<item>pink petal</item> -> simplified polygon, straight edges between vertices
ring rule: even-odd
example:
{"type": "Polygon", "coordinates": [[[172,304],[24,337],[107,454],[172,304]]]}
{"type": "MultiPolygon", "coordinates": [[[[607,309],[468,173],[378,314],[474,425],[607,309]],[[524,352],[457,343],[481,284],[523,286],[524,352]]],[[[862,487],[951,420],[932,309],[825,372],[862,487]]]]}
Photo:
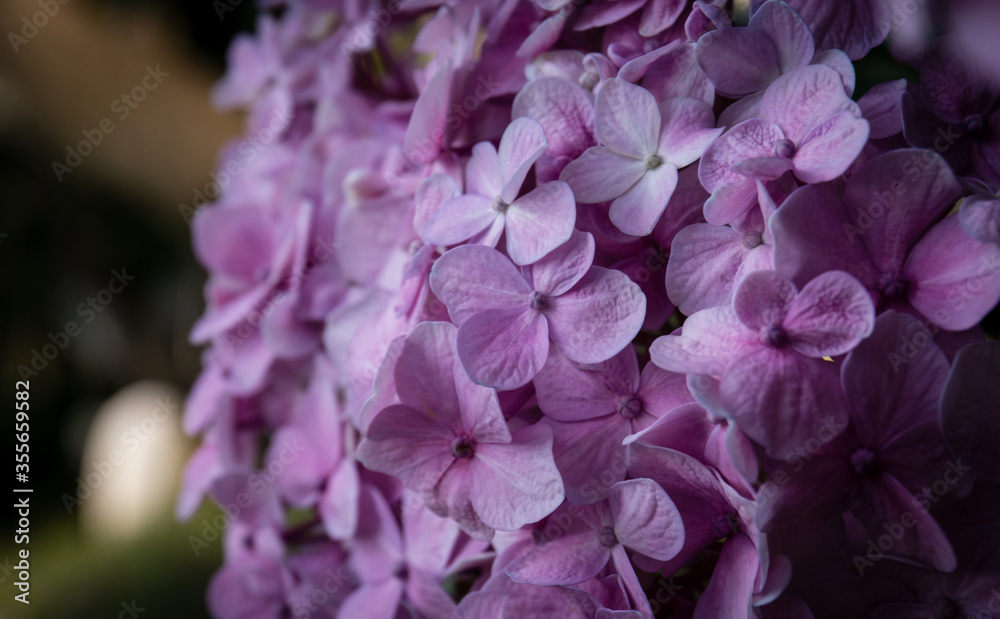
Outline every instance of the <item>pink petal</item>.
{"type": "Polygon", "coordinates": [[[758,552],[751,541],[744,535],[736,535],[726,540],[707,589],[699,599],[692,619],[714,619],[724,617],[740,618],[753,616],[751,609],[751,601],[760,563],[758,552]]]}
{"type": "Polygon", "coordinates": [[[571,361],[557,350],[552,351],[546,364],[535,378],[534,383],[539,406],[546,416],[558,421],[569,422],[581,421],[607,415],[616,410],[622,395],[635,393],[640,389],[638,362],[634,349],[627,347],[612,358],[598,364],[582,365],[571,361]]]}
{"type": "Polygon", "coordinates": [[[837,356],[848,352],[857,346],[860,341],[872,333],[875,322],[875,309],[870,295],[865,287],[852,276],[842,271],[828,271],[809,282],[791,304],[784,322],[792,347],[800,353],[812,357],[837,356]]]}
{"type": "Polygon", "coordinates": [[[873,263],[881,273],[899,272],[914,245],[931,225],[949,209],[963,192],[945,160],[932,151],[917,149],[898,149],[878,156],[849,178],[844,194],[845,212],[854,232],[852,239],[856,243],[859,237],[873,263]]]}
{"type": "Polygon", "coordinates": [[[671,302],[677,305],[682,313],[689,316],[700,310],[720,305],[728,304],[731,300],[737,274],[749,251],[742,243],[742,235],[728,226],[716,226],[696,222],[677,233],[672,243],[666,273],[666,288],[671,302]]]}
{"type": "Polygon", "coordinates": [[[621,232],[635,236],[645,236],[651,233],[664,210],[677,185],[678,177],[676,168],[671,163],[664,163],[656,168],[648,171],[627,191],[612,203],[610,211],[610,219],[621,232]]]}
{"type": "Polygon", "coordinates": [[[587,272],[592,265],[595,249],[594,237],[588,232],[574,231],[568,241],[556,248],[542,259],[531,265],[529,270],[533,288],[537,291],[551,297],[562,295],[576,284],[587,272]]]}
{"type": "Polygon", "coordinates": [[[522,117],[515,119],[509,124],[502,137],[498,151],[498,160],[504,185],[500,195],[505,202],[512,203],[517,196],[530,168],[548,147],[544,130],[538,122],[531,118],[522,117]]]}
{"type": "Polygon", "coordinates": [[[591,95],[578,86],[560,78],[554,77],[543,77],[529,82],[515,97],[512,109],[512,117],[517,118],[523,116],[534,118],[542,125],[548,145],[548,154],[554,156],[566,156],[575,157],[594,144],[594,105],[591,95]]]}
{"type": "Polygon", "coordinates": [[[421,411],[433,411],[438,422],[457,431],[461,427],[458,398],[453,377],[453,369],[456,363],[456,327],[446,322],[424,322],[417,325],[406,339],[394,372],[395,387],[401,401],[406,405],[421,411]]]}
{"type": "Polygon", "coordinates": [[[580,583],[594,578],[606,565],[611,555],[611,551],[599,543],[595,529],[586,528],[582,530],[564,534],[558,538],[533,548],[526,556],[512,563],[507,569],[507,573],[514,581],[544,585],[566,585],[580,583]]]}
{"type": "Polygon", "coordinates": [[[713,141],[723,133],[723,128],[715,128],[715,118],[710,106],[699,100],[683,97],[678,97],[663,102],[659,107],[663,123],[658,144],[659,152],[666,162],[672,163],[676,168],[682,168],[698,160],[713,141]]]}
{"type": "Polygon", "coordinates": [[[642,81],[642,85],[653,94],[657,101],[664,101],[677,97],[690,97],[704,102],[711,107],[715,102],[715,90],[708,77],[699,65],[696,56],[696,44],[686,43],[672,48],[663,56],[658,59],[648,68],[642,81]]]}
{"type": "Polygon", "coordinates": [[[480,142],[473,146],[472,155],[466,164],[466,193],[484,196],[492,201],[496,197],[500,196],[505,184],[505,180],[502,176],[498,154],[495,147],[490,142],[480,142]]]}
{"type": "Polygon", "coordinates": [[[604,82],[595,104],[595,125],[596,133],[602,145],[621,155],[642,160],[656,152],[660,129],[660,116],[654,97],[644,89],[617,78],[612,78],[604,82]]]}
{"type": "Polygon", "coordinates": [[[487,309],[506,308],[510,309],[526,307],[531,288],[509,260],[492,248],[476,245],[464,245],[450,250],[435,262],[429,278],[431,288],[437,297],[448,306],[450,317],[459,326],[475,313],[487,309]]]}
{"type": "Polygon", "coordinates": [[[511,390],[527,384],[542,367],[548,355],[549,341],[549,329],[543,316],[525,305],[519,308],[490,309],[476,313],[464,322],[458,331],[458,352],[464,368],[473,382],[501,390],[511,390]]]}
{"type": "Polygon", "coordinates": [[[905,266],[903,277],[910,283],[907,289],[907,298],[918,311],[935,323],[951,331],[965,330],[979,323],[1000,301],[1000,246],[975,240],[964,233],[958,216],[950,216],[932,228],[914,247],[905,266]]]}
{"type": "Polygon", "coordinates": [[[682,334],[663,336],[654,341],[650,348],[651,359],[658,367],[675,372],[720,377],[729,365],[743,354],[758,349],[761,345],[758,334],[748,329],[739,320],[730,306],[721,306],[699,311],[685,321],[682,334]]]}
{"type": "Polygon", "coordinates": [[[845,93],[842,79],[836,71],[825,65],[809,65],[783,75],[768,87],[761,102],[761,114],[763,118],[778,125],[787,137],[798,145],[802,144],[808,132],[825,120],[849,109],[859,118],[861,112],[845,93]]]}
{"type": "Polygon", "coordinates": [[[639,333],[645,314],[646,301],[641,289],[622,272],[593,266],[573,289],[561,296],[550,299],[550,308],[546,311],[549,323],[549,332],[553,340],[568,358],[583,363],[595,363],[606,360],[621,351],[639,333]]]}
{"type": "Polygon", "coordinates": [[[473,194],[465,194],[448,200],[430,217],[421,230],[421,238],[429,244],[449,246],[463,242],[489,227],[498,216],[492,205],[492,201],[485,197],[473,194]]]}
{"type": "Polygon", "coordinates": [[[472,479],[470,493],[472,503],[483,522],[498,530],[511,531],[540,520],[554,511],[565,499],[564,486],[552,456],[552,434],[550,428],[537,424],[523,429],[514,434],[511,444],[477,444],[470,469],[472,479]]]}
{"type": "Polygon", "coordinates": [[[733,308],[741,322],[749,329],[756,331],[781,324],[785,317],[797,294],[794,284],[786,278],[774,271],[759,271],[748,275],[734,293],[733,308]]]}
{"type": "Polygon", "coordinates": [[[415,105],[404,137],[403,152],[407,160],[415,165],[429,163],[437,157],[444,142],[451,92],[452,70],[450,62],[446,62],[435,72],[422,91],[415,105]]]}
{"type": "Polygon", "coordinates": [[[608,491],[608,497],[615,524],[614,528],[616,537],[621,544],[630,549],[659,560],[666,561],[677,555],[683,545],[684,529],[680,514],[674,504],[660,486],[650,479],[633,479],[614,484],[608,491]]]}
{"type": "Polygon", "coordinates": [[[855,160],[867,142],[869,135],[869,123],[859,116],[855,109],[838,113],[814,128],[804,138],[793,158],[796,177],[807,183],[815,183],[833,180],[842,175],[855,160]]]}
{"type": "Polygon", "coordinates": [[[454,460],[449,447],[455,436],[451,430],[422,413],[404,405],[393,405],[383,410],[373,419],[367,437],[358,445],[357,458],[369,469],[399,477],[407,487],[417,491],[428,490],[435,485],[454,460]]]}
{"type": "Polygon", "coordinates": [[[519,266],[536,262],[569,240],[574,230],[576,215],[576,203],[571,189],[565,182],[553,181],[542,185],[512,203],[506,213],[506,249],[512,261],[519,266]]]}
{"type": "Polygon", "coordinates": [[[687,4],[686,0],[665,0],[656,2],[647,2],[640,19],[639,32],[643,37],[653,37],[672,26],[683,11],[687,4]]]}
{"type": "Polygon", "coordinates": [[[568,184],[573,190],[577,201],[587,204],[612,200],[623,194],[645,174],[647,169],[643,160],[622,155],[602,146],[589,148],[580,157],[566,165],[560,175],[560,179],[568,184]]]}
{"type": "Polygon", "coordinates": [[[792,351],[763,348],[743,357],[727,369],[721,380],[720,391],[723,400],[743,432],[766,449],[773,457],[782,458],[817,434],[824,420],[833,418],[838,427],[846,425],[847,406],[842,393],[837,369],[833,363],[804,357],[792,351]]]}
{"type": "Polygon", "coordinates": [[[567,500],[576,504],[591,504],[606,498],[607,489],[614,483],[624,479],[626,471],[626,449],[622,444],[629,431],[629,423],[612,409],[612,413],[595,418],[566,422],[551,421],[546,424],[551,427],[554,436],[553,451],[555,461],[565,483],[567,500]]]}

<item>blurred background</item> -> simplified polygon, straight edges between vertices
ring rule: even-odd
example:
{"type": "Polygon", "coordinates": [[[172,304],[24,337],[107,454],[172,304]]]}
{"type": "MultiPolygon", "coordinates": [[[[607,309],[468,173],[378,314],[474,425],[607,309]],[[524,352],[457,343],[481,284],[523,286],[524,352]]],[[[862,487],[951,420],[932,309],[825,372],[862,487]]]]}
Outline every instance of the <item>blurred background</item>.
{"type": "MultiPolygon", "coordinates": [[[[221,144],[241,133],[242,117],[214,112],[209,101],[210,87],[222,75],[226,49],[235,34],[253,29],[254,0],[2,0],[0,8],[0,168],[0,256],[2,391],[12,404],[16,380],[30,380],[30,594],[30,607],[15,602],[15,510],[3,508],[0,541],[0,617],[205,617],[204,586],[221,561],[221,543],[206,526],[219,512],[207,505],[190,523],[178,523],[173,516],[175,490],[192,443],[180,431],[183,397],[200,368],[199,350],[187,343],[187,333],[202,308],[203,273],[193,260],[184,210],[208,182],[221,144]],[[192,535],[208,542],[194,553],[192,535]]],[[[13,410],[4,415],[3,452],[11,455],[13,410]]],[[[8,458],[5,496],[16,485],[8,458]]]]}

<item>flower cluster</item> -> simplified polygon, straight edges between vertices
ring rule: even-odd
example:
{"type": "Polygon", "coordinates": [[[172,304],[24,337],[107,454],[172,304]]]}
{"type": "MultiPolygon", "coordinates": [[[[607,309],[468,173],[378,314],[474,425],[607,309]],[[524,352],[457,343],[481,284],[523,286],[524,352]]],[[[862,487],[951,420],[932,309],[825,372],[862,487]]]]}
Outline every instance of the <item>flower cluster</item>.
{"type": "Polygon", "coordinates": [[[1000,300],[1000,82],[947,34],[909,54],[921,80],[881,83],[856,98],[854,62],[883,42],[902,9],[889,0],[752,0],[748,23],[738,26],[725,0],[289,0],[267,3],[255,35],[236,40],[216,103],[248,109],[249,134],[271,136],[259,152],[228,148],[218,164],[244,169],[192,222],[195,254],[209,272],[206,312],[193,329],[192,341],[210,346],[186,407],[185,428],[202,440],[186,471],[177,512],[190,518],[207,495],[223,508],[225,563],[209,586],[208,604],[215,617],[632,618],[986,617],[1000,614],[1000,346],[987,340],[980,324],[1000,300]]]}

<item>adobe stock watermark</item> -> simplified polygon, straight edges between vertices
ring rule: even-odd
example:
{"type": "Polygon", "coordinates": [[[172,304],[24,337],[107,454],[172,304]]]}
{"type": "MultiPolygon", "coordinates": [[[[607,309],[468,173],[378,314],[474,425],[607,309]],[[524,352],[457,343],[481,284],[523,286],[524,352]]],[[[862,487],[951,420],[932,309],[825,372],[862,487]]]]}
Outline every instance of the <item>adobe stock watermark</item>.
{"type": "Polygon", "coordinates": [[[283,113],[279,110],[265,127],[240,142],[235,147],[236,157],[226,163],[223,169],[209,174],[211,180],[202,187],[193,189],[191,205],[179,204],[178,209],[185,222],[189,223],[196,212],[219,197],[224,189],[235,178],[241,175],[249,164],[278,137],[282,134],[294,118],[291,112],[283,113]]]}
{"type": "Polygon", "coordinates": [[[393,187],[416,174],[424,164],[430,163],[438,150],[437,144],[441,143],[449,133],[457,130],[467,118],[481,107],[484,102],[498,89],[499,85],[492,74],[485,76],[478,74],[472,94],[465,96],[461,101],[453,103],[446,113],[444,127],[435,128],[429,137],[425,137],[422,141],[407,152],[402,153],[403,165],[400,170],[388,173],[386,177],[387,183],[393,187]]]}
{"type": "MultiPolygon", "coordinates": [[[[72,173],[103,141],[110,134],[117,128],[113,119],[108,116],[99,120],[94,128],[81,130],[84,139],[73,145],[66,145],[66,157],[62,162],[53,160],[51,165],[57,179],[61,183],[66,175],[72,173]]],[[[120,122],[126,120],[141,102],[145,101],[151,91],[155,90],[170,73],[161,70],[159,63],[154,67],[146,65],[146,72],[138,84],[128,92],[122,94],[111,102],[110,109],[120,122]]]]}
{"type": "Polygon", "coordinates": [[[293,617],[310,617],[330,602],[336,594],[340,592],[345,586],[349,586],[354,582],[350,572],[342,565],[335,570],[327,569],[325,573],[326,578],[321,585],[317,587],[304,599],[299,597],[291,608],[293,617]]]}
{"type": "MultiPolygon", "coordinates": [[[[881,523],[885,532],[877,537],[868,539],[865,555],[854,555],[853,560],[854,566],[859,576],[864,576],[865,571],[887,556],[904,536],[917,522],[913,512],[907,511],[902,513],[897,521],[881,523]]],[[[951,490],[971,468],[962,464],[960,458],[949,462],[942,476],[913,496],[912,501],[920,513],[927,514],[938,501],[951,490]]]]}
{"type": "Polygon", "coordinates": [[[131,618],[133,619],[140,616],[146,609],[138,606],[135,599],[133,599],[129,602],[123,601],[120,605],[121,610],[118,615],[118,619],[124,619],[131,618]]]}
{"type": "Polygon", "coordinates": [[[44,28],[60,11],[60,7],[68,4],[70,0],[38,0],[37,4],[40,10],[35,12],[30,16],[24,16],[21,21],[21,29],[19,34],[12,31],[8,32],[8,39],[15,53],[19,53],[21,47],[25,45],[39,33],[40,29],[44,28]]]}
{"type": "Polygon", "coordinates": [[[890,211],[900,206],[906,209],[907,205],[897,205],[899,198],[905,193],[907,185],[917,182],[937,160],[935,153],[946,153],[962,136],[952,124],[937,130],[938,136],[933,144],[933,150],[921,149],[901,168],[906,179],[895,179],[886,190],[874,193],[868,205],[857,206],[855,224],[846,221],[842,226],[844,232],[851,244],[855,243],[858,237],[863,235],[880,219],[890,211]]]}
{"type": "Polygon", "coordinates": [[[133,425],[120,436],[121,449],[112,450],[105,459],[91,462],[93,471],[85,476],[77,477],[77,489],[74,495],[63,493],[61,500],[68,514],[72,515],[77,506],[86,500],[127,461],[128,455],[136,451],[150,439],[178,410],[180,406],[167,397],[155,399],[152,412],[140,422],[133,425]]]}
{"type": "MultiPolygon", "coordinates": [[[[21,379],[27,379],[37,376],[47,368],[48,364],[67,348],[73,338],[82,334],[81,324],[74,321],[68,321],[61,330],[54,333],[50,331],[47,338],[51,341],[38,348],[32,348],[30,363],[17,365],[17,371],[21,379]]],[[[90,324],[112,301],[116,295],[121,293],[136,276],[129,274],[124,266],[121,270],[113,269],[107,287],[100,290],[93,296],[89,296],[76,306],[76,315],[84,319],[83,325],[90,324]]]]}
{"type": "Polygon", "coordinates": [[[188,536],[188,542],[195,556],[200,556],[201,551],[219,538],[232,522],[237,519],[243,511],[253,505],[255,498],[262,496],[274,482],[281,478],[286,468],[297,460],[307,449],[297,438],[283,443],[276,457],[269,462],[266,469],[256,472],[249,477],[246,490],[239,492],[233,502],[220,505],[223,513],[216,515],[210,522],[207,518],[202,520],[203,527],[200,536],[192,535],[188,536]]]}
{"type": "Polygon", "coordinates": [[[288,277],[282,289],[274,289],[264,301],[247,315],[246,319],[222,336],[222,344],[230,351],[235,350],[238,345],[257,332],[258,328],[263,324],[264,319],[271,315],[308,276],[333,256],[337,245],[332,235],[316,238],[316,248],[306,260],[301,272],[288,277]]]}

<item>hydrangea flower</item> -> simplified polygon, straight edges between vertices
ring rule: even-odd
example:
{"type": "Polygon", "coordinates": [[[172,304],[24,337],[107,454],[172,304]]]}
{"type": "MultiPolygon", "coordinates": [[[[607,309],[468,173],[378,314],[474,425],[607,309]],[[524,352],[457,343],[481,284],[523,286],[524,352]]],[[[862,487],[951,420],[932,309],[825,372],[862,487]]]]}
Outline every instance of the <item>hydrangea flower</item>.
{"type": "Polygon", "coordinates": [[[665,101],[658,107],[654,98],[648,91],[619,79],[611,79],[603,84],[595,105],[595,133],[601,145],[589,149],[564,168],[560,178],[569,184],[578,202],[593,203],[612,201],[610,215],[612,221],[623,233],[642,236],[650,233],[666,206],[677,185],[677,170],[696,161],[722,130],[714,129],[714,117],[710,108],[702,102],[687,98],[676,98],[665,101]]]}
{"type": "Polygon", "coordinates": [[[699,179],[712,196],[705,204],[705,220],[714,225],[729,223],[742,215],[752,206],[756,193],[755,180],[771,181],[790,171],[802,182],[813,183],[832,180],[843,174],[858,155],[868,139],[869,127],[857,105],[845,94],[841,75],[825,65],[812,65],[797,69],[778,78],[767,88],[760,102],[760,117],[744,121],[729,130],[706,150],[699,167],[699,179]]]}
{"type": "Polygon", "coordinates": [[[422,323],[408,337],[395,368],[395,383],[401,404],[391,405],[375,415],[358,450],[358,458],[367,468],[397,476],[408,489],[421,493],[434,513],[455,519],[465,531],[477,538],[490,539],[495,529],[512,530],[545,517],[563,501],[565,491],[551,455],[551,430],[536,425],[513,434],[506,424],[493,390],[472,383],[461,369],[456,352],[457,329],[448,323],[422,323]]]}
{"type": "Polygon", "coordinates": [[[215,203],[181,212],[191,223],[195,255],[207,270],[206,309],[190,338],[205,346],[203,370],[188,399],[183,428],[203,441],[186,468],[176,513],[190,519],[206,495],[227,510],[223,565],[207,587],[213,617],[566,618],[577,619],[931,617],[992,612],[999,497],[996,308],[1000,295],[996,143],[997,69],[989,65],[989,2],[957,0],[935,12],[891,0],[751,0],[748,12],[725,0],[403,0],[290,0],[264,3],[256,34],[237,38],[214,101],[246,111],[247,135],[222,149],[215,203]],[[892,31],[890,53],[856,64],[892,31]],[[895,60],[920,70],[920,84],[908,83],[895,60]]]}
{"type": "Polygon", "coordinates": [[[438,260],[431,273],[431,287],[448,308],[451,318],[458,326],[458,353],[464,368],[474,382],[503,390],[522,386],[534,377],[547,361],[551,341],[570,359],[584,363],[596,363],[606,360],[624,348],[638,332],[644,315],[645,299],[638,287],[620,272],[593,266],[594,242],[590,233],[575,233],[571,240],[542,260],[520,271],[497,250],[469,245],[453,249],[438,260]]]}

